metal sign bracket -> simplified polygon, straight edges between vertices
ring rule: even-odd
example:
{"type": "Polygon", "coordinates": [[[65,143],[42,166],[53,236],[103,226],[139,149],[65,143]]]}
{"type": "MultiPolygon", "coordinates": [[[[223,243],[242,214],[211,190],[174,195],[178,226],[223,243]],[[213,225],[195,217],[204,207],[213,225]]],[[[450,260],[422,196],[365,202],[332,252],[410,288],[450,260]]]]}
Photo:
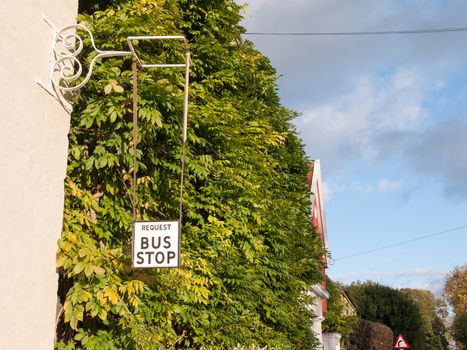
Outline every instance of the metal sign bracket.
{"type": "MultiPolygon", "coordinates": [[[[98,60],[103,58],[129,56],[133,58],[133,156],[134,160],[133,177],[133,245],[134,243],[135,227],[137,223],[136,207],[137,203],[136,189],[137,181],[136,175],[137,171],[136,151],[137,141],[137,69],[170,68],[184,68],[184,75],[185,79],[184,86],[183,111],[181,168],[179,216],[177,223],[180,232],[180,226],[182,222],[182,206],[186,144],[187,136],[188,102],[189,71],[191,64],[191,55],[185,37],[176,35],[170,36],[130,36],[126,38],[130,51],[107,51],[97,48],[91,31],[82,24],[72,24],[58,30],[46,16],[42,14],[42,19],[49,25],[52,31],[52,45],[48,81],[44,82],[36,77],[36,82],[57,100],[71,114],[72,108],[69,100],[73,93],[84,86],[90,80],[94,67],[98,60]],[[183,63],[143,63],[135,50],[134,42],[142,41],[171,40],[180,42],[185,52],[183,63]],[[95,55],[93,57],[85,74],[82,63],[78,58],[84,47],[83,40],[77,31],[86,33],[89,37],[95,55]]],[[[170,261],[173,257],[168,255],[167,267],[175,267],[180,265],[179,252],[176,263],[170,261]]],[[[158,258],[163,256],[161,252],[155,254],[156,263],[158,258]]],[[[179,246],[181,235],[179,232],[177,246],[179,246]]]]}
{"type": "Polygon", "coordinates": [[[36,77],[36,83],[46,90],[50,94],[61,103],[64,108],[70,113],[72,109],[69,100],[73,92],[83,87],[90,80],[95,64],[102,58],[125,56],[134,57],[138,63],[139,69],[156,68],[184,68],[188,70],[191,64],[191,60],[187,42],[184,36],[133,36],[127,37],[127,43],[129,47],[130,51],[107,51],[97,48],[91,31],[84,24],[77,24],[69,25],[59,29],[53,24],[47,16],[43,14],[42,19],[50,26],[52,33],[52,46],[48,80],[45,82],[36,77]],[[138,56],[134,47],[133,42],[143,40],[173,40],[180,41],[185,51],[186,58],[184,63],[143,64],[138,56]],[[94,52],[97,53],[90,62],[86,75],[83,78],[83,65],[78,58],[84,47],[82,38],[77,34],[77,30],[83,31],[89,36],[94,52]],[[81,79],[80,83],[75,83],[81,79]]]}

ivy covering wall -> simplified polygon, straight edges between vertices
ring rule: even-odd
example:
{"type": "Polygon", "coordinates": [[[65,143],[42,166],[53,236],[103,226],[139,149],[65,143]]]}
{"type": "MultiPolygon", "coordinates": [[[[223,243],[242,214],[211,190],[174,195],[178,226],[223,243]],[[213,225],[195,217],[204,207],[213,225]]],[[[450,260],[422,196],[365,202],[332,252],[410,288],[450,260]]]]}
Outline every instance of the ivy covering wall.
{"type": "MultiPolygon", "coordinates": [[[[110,58],[97,65],[90,82],[74,98],[71,122],[63,231],[59,244],[57,263],[61,275],[59,292],[61,304],[56,349],[226,349],[236,347],[265,346],[278,349],[312,349],[315,340],[311,330],[312,315],[307,305],[311,303],[305,292],[309,285],[320,279],[322,249],[309,220],[308,190],[305,183],[307,163],[302,144],[290,122],[297,114],[281,106],[276,90],[276,73],[267,59],[248,42],[241,40],[241,8],[231,0],[137,0],[133,1],[104,1],[88,5],[83,2],[80,18],[94,33],[97,46],[106,50],[127,50],[126,37],[133,35],[186,35],[193,55],[190,89],[190,109],[182,233],[182,268],[137,270],[131,268],[132,196],[132,89],[131,58],[110,58]]],[[[183,71],[165,69],[139,71],[139,132],[137,158],[138,220],[177,219],[180,172],[183,71]]],[[[137,47],[138,55],[150,62],[183,61],[183,52],[170,42],[159,46],[142,41],[137,47]]]]}

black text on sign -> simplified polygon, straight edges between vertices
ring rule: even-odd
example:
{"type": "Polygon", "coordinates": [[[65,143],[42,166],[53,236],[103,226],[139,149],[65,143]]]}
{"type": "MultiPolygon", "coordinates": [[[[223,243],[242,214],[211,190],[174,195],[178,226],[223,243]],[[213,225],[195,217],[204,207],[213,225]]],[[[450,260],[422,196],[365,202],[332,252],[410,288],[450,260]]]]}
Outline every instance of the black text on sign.
{"type": "Polygon", "coordinates": [[[134,231],[133,254],[133,267],[142,268],[177,267],[180,265],[180,253],[179,249],[180,245],[180,226],[178,221],[155,221],[153,222],[135,222],[134,231]]]}

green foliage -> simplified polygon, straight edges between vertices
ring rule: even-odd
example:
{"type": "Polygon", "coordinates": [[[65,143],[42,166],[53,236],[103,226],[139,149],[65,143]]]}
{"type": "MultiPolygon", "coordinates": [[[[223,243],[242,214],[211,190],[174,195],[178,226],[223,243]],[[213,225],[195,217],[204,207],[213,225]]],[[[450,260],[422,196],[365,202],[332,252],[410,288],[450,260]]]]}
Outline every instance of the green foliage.
{"type": "MultiPolygon", "coordinates": [[[[130,267],[132,218],[132,158],[131,75],[129,58],[110,58],[97,66],[91,80],[75,99],[71,123],[63,231],[57,257],[57,265],[72,283],[62,307],[66,330],[56,349],[219,349],[255,346],[283,349],[312,349],[314,342],[306,288],[320,278],[322,248],[309,221],[309,203],[305,182],[307,167],[302,145],[291,124],[294,113],[280,106],[276,91],[276,76],[267,59],[240,39],[239,8],[234,1],[138,0],[97,3],[81,18],[95,34],[97,46],[109,50],[124,50],[127,35],[187,35],[193,56],[190,90],[190,121],[187,155],[181,269],[134,270],[130,267]]],[[[138,220],[178,218],[178,197],[180,173],[183,76],[178,70],[149,70],[139,72],[139,129],[137,159],[138,220]]],[[[145,62],[183,61],[183,52],[169,42],[157,46],[142,41],[135,49],[145,62]]]]}
{"type": "Polygon", "coordinates": [[[413,349],[417,349],[423,345],[423,333],[421,329],[421,318],[420,309],[415,302],[399,290],[398,290],[369,281],[362,283],[353,283],[348,289],[355,302],[362,319],[381,323],[391,328],[395,335],[402,334],[412,347],[413,349]]]}
{"type": "Polygon", "coordinates": [[[456,315],[454,321],[452,325],[452,333],[455,340],[460,349],[467,349],[467,313],[463,313],[465,314],[456,315]]]}
{"type": "Polygon", "coordinates": [[[447,277],[444,288],[444,292],[449,302],[452,306],[456,314],[460,314],[467,313],[467,263],[462,266],[457,266],[447,277]]]}
{"type": "Polygon", "coordinates": [[[393,334],[390,328],[381,323],[364,320],[359,320],[354,327],[354,329],[350,336],[350,338],[346,348],[348,350],[389,350],[393,348],[393,334]]]}
{"type": "Polygon", "coordinates": [[[455,315],[454,321],[451,328],[451,332],[454,338],[459,345],[459,346],[463,346],[463,349],[467,349],[467,263],[462,266],[457,266],[447,277],[444,288],[444,292],[447,299],[453,308],[455,315]]]}
{"type": "Polygon", "coordinates": [[[444,309],[445,305],[441,300],[437,300],[430,291],[415,289],[402,289],[401,292],[415,302],[419,308],[421,317],[421,328],[420,330],[423,335],[423,340],[417,344],[417,349],[436,350],[448,350],[448,343],[446,337],[446,328],[444,325],[443,321],[438,314],[443,313],[440,309],[444,309]]]}
{"type": "Polygon", "coordinates": [[[345,315],[345,308],[342,299],[342,295],[344,292],[343,288],[329,278],[327,276],[326,283],[326,288],[330,295],[327,311],[325,315],[325,319],[322,324],[323,332],[336,332],[342,334],[342,342],[346,343],[348,342],[348,338],[352,332],[358,321],[358,316],[349,316],[345,315]]]}

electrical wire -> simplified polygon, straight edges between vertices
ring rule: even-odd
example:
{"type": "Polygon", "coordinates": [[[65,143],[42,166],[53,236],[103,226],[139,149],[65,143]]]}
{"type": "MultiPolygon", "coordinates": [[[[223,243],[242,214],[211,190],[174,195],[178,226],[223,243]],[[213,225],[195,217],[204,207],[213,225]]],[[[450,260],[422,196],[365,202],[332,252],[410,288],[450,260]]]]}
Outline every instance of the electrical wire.
{"type": "Polygon", "coordinates": [[[342,260],[362,255],[390,248],[398,246],[417,241],[425,239],[444,234],[459,230],[466,229],[467,225],[462,225],[464,226],[461,226],[442,231],[426,235],[403,241],[371,249],[352,254],[345,256],[333,259],[331,260],[335,261],[342,260]]]}
{"type": "MultiPolygon", "coordinates": [[[[375,31],[360,31],[338,32],[246,32],[242,35],[269,36],[359,36],[382,35],[399,35],[422,34],[444,33],[463,32],[467,32],[467,27],[456,27],[452,28],[442,28],[420,29],[395,30],[375,31]]],[[[430,234],[403,241],[363,251],[338,258],[332,258],[333,262],[350,258],[382,250],[391,248],[413,242],[452,232],[467,228],[467,225],[463,225],[458,227],[430,234]]]]}
{"type": "Polygon", "coordinates": [[[269,36],[358,36],[381,35],[396,35],[419,34],[446,33],[459,32],[467,32],[467,27],[456,27],[454,28],[443,28],[421,29],[394,30],[376,31],[361,31],[339,32],[246,32],[242,34],[244,35],[269,36]]]}

